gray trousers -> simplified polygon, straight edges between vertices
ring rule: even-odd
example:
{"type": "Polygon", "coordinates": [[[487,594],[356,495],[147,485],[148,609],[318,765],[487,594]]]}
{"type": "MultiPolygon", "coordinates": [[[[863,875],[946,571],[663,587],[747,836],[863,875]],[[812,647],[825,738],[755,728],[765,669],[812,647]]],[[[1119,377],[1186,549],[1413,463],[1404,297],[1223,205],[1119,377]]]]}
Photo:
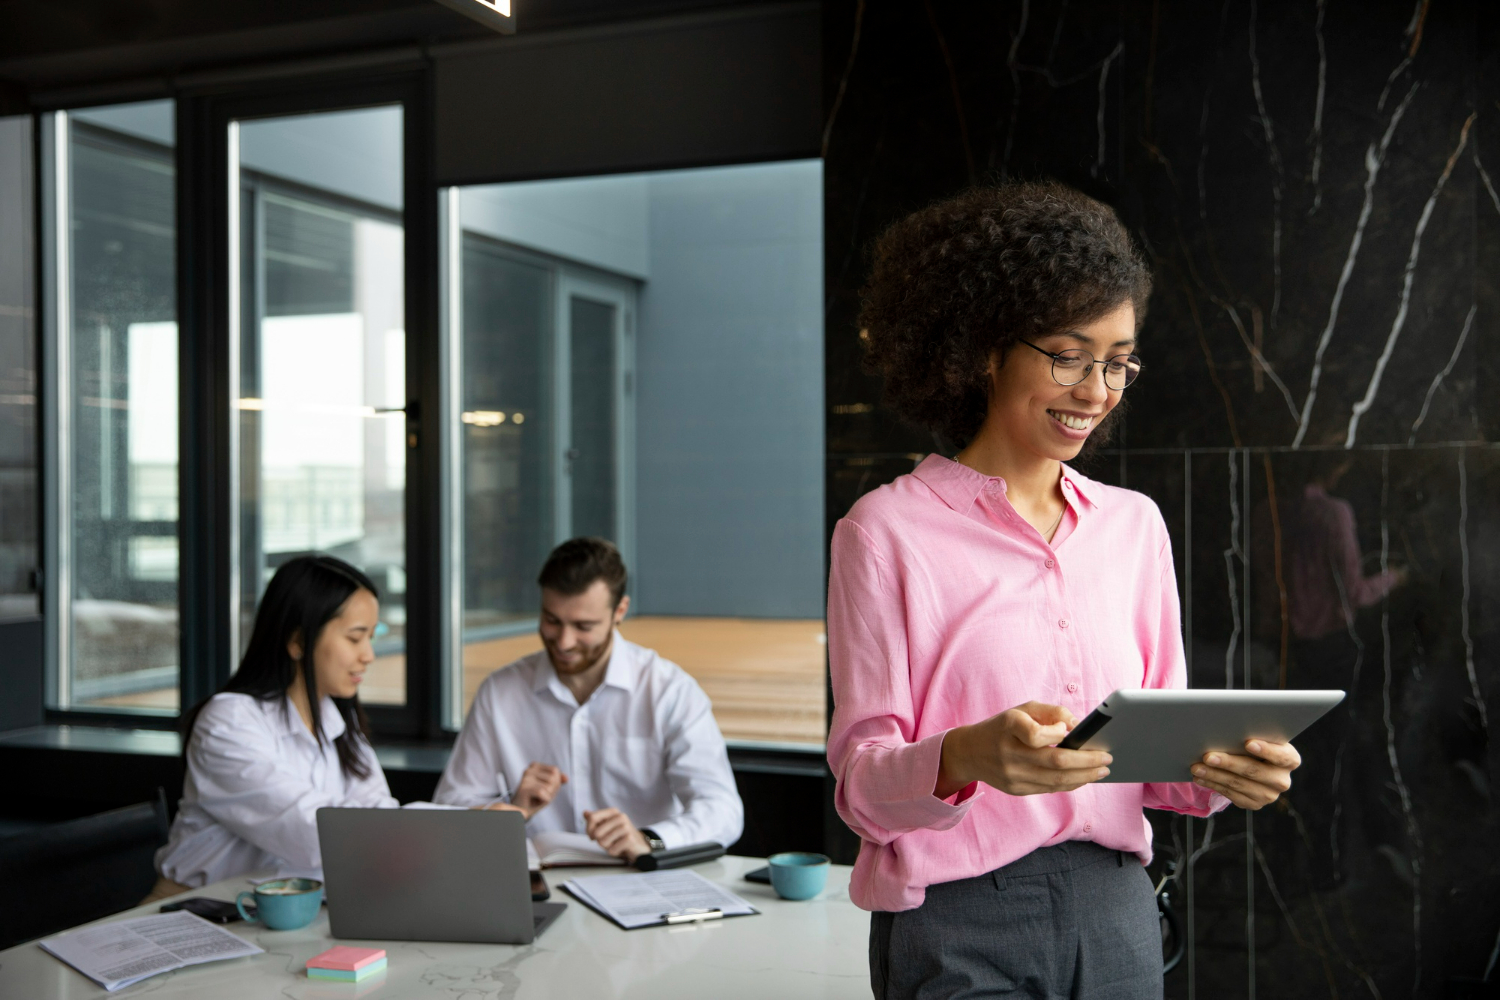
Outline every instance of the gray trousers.
{"type": "Polygon", "coordinates": [[[870,943],[871,981],[875,1000],[972,1000],[1001,997],[1040,1000],[1157,1000],[1163,996],[1163,954],[1159,919],[1150,879],[1136,857],[1081,840],[1039,849],[989,874],[928,886],[924,905],[909,911],[872,913],[870,943]]]}

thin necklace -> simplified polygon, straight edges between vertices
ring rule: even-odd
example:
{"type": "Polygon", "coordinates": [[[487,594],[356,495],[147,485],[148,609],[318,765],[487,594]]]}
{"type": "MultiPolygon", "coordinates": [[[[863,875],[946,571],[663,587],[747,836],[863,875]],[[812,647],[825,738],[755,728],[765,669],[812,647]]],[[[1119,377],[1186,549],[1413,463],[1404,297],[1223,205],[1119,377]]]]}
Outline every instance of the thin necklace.
{"type": "Polygon", "coordinates": [[[1066,502],[1056,519],[1051,525],[1048,530],[1042,533],[1045,538],[1049,539],[1059,526],[1063,516],[1067,508],[1066,502]]]}

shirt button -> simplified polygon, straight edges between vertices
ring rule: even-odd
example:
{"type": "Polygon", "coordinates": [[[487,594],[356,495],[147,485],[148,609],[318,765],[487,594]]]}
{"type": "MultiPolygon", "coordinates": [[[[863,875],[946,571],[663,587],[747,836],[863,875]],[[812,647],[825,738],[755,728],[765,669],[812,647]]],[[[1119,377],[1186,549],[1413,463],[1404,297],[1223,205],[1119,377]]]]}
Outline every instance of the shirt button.
{"type": "Polygon", "coordinates": [[[1067,690],[1071,693],[1075,693],[1078,691],[1079,685],[1073,682],[1067,683],[1067,690]]]}
{"type": "Polygon", "coordinates": [[[1059,619],[1058,624],[1059,628],[1064,629],[1068,628],[1069,622],[1065,619],[1059,619]]]}
{"type": "Polygon", "coordinates": [[[1045,562],[1046,568],[1053,568],[1055,564],[1054,560],[1049,558],[1045,562]]]}
{"type": "Polygon", "coordinates": [[[1083,827],[1084,832],[1091,832],[1092,828],[1092,824],[1091,821],[1085,823],[1083,827]]]}

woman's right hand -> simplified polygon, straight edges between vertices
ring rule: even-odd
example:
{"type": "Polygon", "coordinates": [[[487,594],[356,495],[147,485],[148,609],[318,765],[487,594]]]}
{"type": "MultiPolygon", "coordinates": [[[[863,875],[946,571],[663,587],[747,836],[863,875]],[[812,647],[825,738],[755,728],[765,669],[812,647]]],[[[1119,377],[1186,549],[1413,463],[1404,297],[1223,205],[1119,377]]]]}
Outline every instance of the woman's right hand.
{"type": "Polygon", "coordinates": [[[940,798],[948,798],[976,780],[1009,794],[1022,795],[1070,791],[1107,776],[1112,757],[1107,752],[1061,749],[1056,746],[1079,721],[1069,710],[1061,706],[1030,701],[974,725],[957,727],[948,731],[943,742],[940,770],[933,794],[940,798]]]}

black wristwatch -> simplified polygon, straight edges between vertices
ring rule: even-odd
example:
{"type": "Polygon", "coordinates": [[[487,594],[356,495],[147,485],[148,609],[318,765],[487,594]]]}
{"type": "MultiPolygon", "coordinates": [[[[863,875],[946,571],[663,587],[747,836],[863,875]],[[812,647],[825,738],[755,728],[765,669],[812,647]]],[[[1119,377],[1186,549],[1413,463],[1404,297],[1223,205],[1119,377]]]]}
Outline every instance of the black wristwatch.
{"type": "Polygon", "coordinates": [[[648,828],[641,828],[639,831],[647,841],[649,853],[656,853],[665,850],[665,844],[654,831],[648,828]]]}

